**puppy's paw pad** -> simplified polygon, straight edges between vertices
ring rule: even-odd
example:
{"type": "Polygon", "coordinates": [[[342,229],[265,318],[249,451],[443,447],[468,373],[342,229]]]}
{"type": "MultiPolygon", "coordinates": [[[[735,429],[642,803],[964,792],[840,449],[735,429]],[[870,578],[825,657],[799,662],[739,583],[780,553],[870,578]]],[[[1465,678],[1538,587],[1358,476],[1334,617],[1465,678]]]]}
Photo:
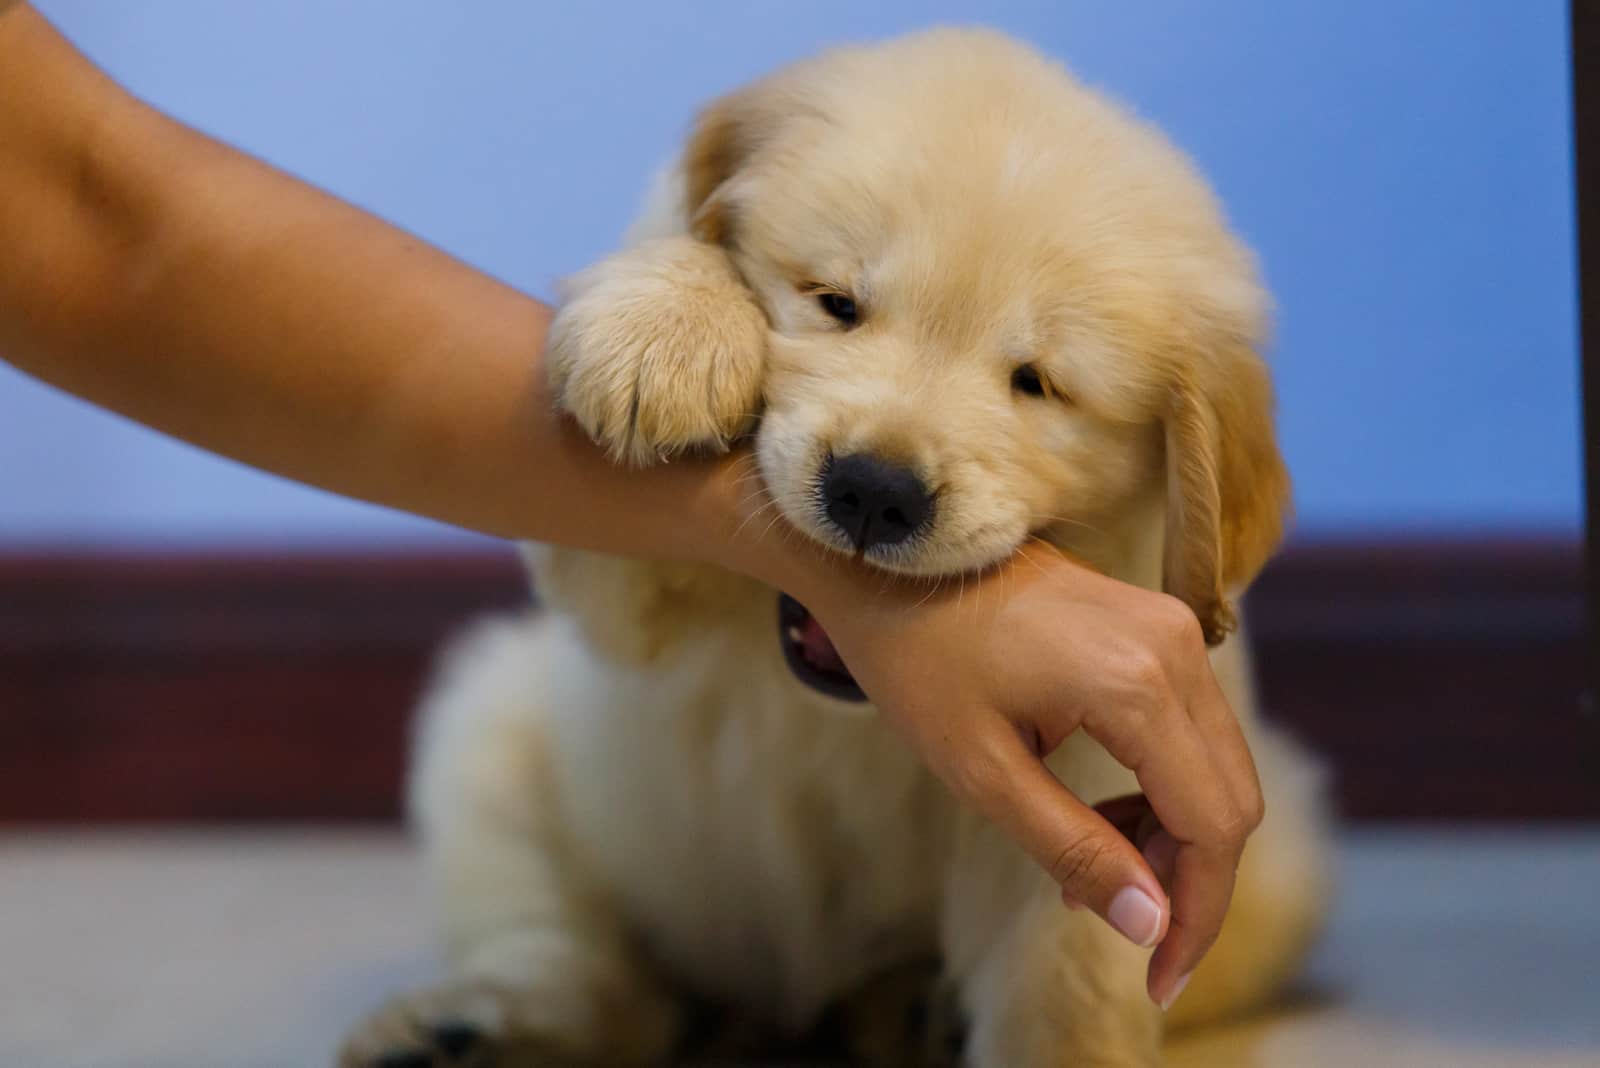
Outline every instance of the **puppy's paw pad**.
{"type": "Polygon", "coordinates": [[[766,340],[766,318],[722,249],[685,236],[658,240],[621,252],[580,273],[567,284],[564,304],[551,327],[548,367],[559,403],[615,459],[642,466],[691,449],[722,451],[754,424],[759,406],[766,340]]]}
{"type": "Polygon", "coordinates": [[[565,1068],[573,1063],[537,1035],[515,1025],[518,1010],[525,1007],[518,992],[487,984],[468,983],[423,990],[395,998],[368,1018],[348,1038],[338,1060],[339,1068],[510,1068],[565,1068]]]}
{"type": "Polygon", "coordinates": [[[425,1050],[402,1050],[385,1053],[372,1062],[373,1068],[435,1068],[436,1061],[432,1053],[425,1050]]]}
{"type": "Polygon", "coordinates": [[[433,1027],[429,1037],[433,1047],[451,1057],[460,1060],[485,1044],[485,1037],[482,1031],[475,1025],[459,1020],[444,1020],[433,1027]]]}

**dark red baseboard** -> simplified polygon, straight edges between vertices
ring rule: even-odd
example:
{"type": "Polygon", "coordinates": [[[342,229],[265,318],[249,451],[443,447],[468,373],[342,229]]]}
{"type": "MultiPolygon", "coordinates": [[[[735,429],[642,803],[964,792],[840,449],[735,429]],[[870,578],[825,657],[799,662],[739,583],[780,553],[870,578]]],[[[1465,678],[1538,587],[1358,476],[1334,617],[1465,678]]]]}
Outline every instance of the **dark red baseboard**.
{"type": "Polygon", "coordinates": [[[1264,703],[1275,719],[1290,726],[1332,762],[1343,811],[1354,819],[1600,820],[1600,732],[1586,699],[1582,557],[1577,543],[1477,543],[1301,546],[1289,550],[1262,575],[1248,597],[1264,703]]]}
{"type": "MultiPolygon", "coordinates": [[[[521,574],[510,552],[452,556],[31,556],[0,559],[0,822],[387,819],[395,816],[411,704],[439,640],[473,615],[526,600],[521,574]]],[[[1600,768],[1594,723],[1579,710],[1583,683],[1581,561],[1576,543],[1480,543],[1300,546],[1289,549],[1259,581],[1248,602],[1266,705],[1334,764],[1343,811],[1355,819],[1600,819],[1600,768]]]]}

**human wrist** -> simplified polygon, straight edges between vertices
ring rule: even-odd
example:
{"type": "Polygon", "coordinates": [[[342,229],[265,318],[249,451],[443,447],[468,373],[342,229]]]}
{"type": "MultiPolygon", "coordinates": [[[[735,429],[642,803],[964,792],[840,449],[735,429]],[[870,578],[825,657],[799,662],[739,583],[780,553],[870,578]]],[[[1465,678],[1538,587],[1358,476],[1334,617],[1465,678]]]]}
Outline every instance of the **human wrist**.
{"type": "Polygon", "coordinates": [[[851,574],[860,565],[784,528],[787,521],[767,493],[752,455],[739,452],[712,462],[690,502],[689,519],[682,532],[685,555],[696,561],[717,565],[791,594],[813,610],[826,614],[850,585],[851,574]]]}
{"type": "Polygon", "coordinates": [[[684,555],[696,562],[713,564],[771,584],[785,565],[781,554],[774,552],[775,546],[763,533],[776,516],[752,455],[740,452],[708,462],[688,503],[687,519],[678,533],[684,555]]]}

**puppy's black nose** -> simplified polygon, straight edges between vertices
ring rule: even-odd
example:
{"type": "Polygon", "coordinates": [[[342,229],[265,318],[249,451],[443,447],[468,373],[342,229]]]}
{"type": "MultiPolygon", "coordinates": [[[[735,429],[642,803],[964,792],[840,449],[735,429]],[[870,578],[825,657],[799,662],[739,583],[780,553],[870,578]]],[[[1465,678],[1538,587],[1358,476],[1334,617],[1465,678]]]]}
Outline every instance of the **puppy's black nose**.
{"type": "Polygon", "coordinates": [[[827,516],[859,550],[904,541],[926,523],[933,509],[933,498],[920,478],[909,469],[889,463],[870,454],[858,453],[830,460],[822,475],[821,496],[827,516]]]}

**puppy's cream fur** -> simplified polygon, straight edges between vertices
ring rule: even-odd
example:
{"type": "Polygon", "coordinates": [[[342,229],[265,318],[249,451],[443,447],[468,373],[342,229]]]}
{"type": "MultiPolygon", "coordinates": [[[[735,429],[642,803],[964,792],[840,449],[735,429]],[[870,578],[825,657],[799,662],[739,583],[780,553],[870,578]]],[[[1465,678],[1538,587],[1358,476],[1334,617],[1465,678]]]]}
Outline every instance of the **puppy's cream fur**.
{"type": "MultiPolygon", "coordinates": [[[[1030,50],[989,32],[938,31],[804,61],[711,106],[622,251],[576,277],[553,331],[549,362],[563,407],[622,462],[646,463],[687,449],[722,448],[753,428],[761,475],[782,515],[809,538],[840,545],[814,500],[825,456],[867,450],[913,468],[939,493],[932,526],[915,539],[869,550],[868,560],[896,572],[943,577],[989,565],[1037,534],[1120,578],[1181,597],[1202,621],[1224,689],[1252,740],[1269,814],[1248,847],[1226,930],[1165,1024],[1201,1023],[1261,1002],[1292,973],[1321,919],[1327,865],[1315,770],[1296,748],[1257,721],[1245,648],[1229,602],[1278,542],[1288,486],[1272,436],[1270,381],[1257,355],[1266,311],[1249,254],[1231,237],[1203,181],[1161,137],[1030,50]],[[818,307],[818,286],[852,294],[862,319],[847,332],[818,307]],[[1047,397],[1019,395],[1010,384],[1017,365],[1030,364],[1050,383],[1047,397]]],[[[410,802],[442,908],[452,977],[379,1013],[351,1039],[346,1063],[364,1064],[445,1019],[467,1019],[536,1063],[653,1064],[665,1057],[683,1026],[681,992],[720,1000],[785,1033],[906,963],[936,957],[970,1031],[967,1063],[986,1067],[1157,1064],[1164,1020],[1143,994],[1146,957],[1089,914],[1061,909],[1054,887],[1016,847],[954,803],[873,714],[808,691],[785,668],[775,629],[775,591],[723,572],[529,547],[546,613],[485,625],[455,648],[425,704],[410,802]]],[[[1132,777],[1092,742],[1072,736],[1050,764],[1088,802],[1136,790],[1132,777]]],[[[915,1035],[902,1050],[867,1044],[885,1064],[934,1063],[915,1035]]]]}

